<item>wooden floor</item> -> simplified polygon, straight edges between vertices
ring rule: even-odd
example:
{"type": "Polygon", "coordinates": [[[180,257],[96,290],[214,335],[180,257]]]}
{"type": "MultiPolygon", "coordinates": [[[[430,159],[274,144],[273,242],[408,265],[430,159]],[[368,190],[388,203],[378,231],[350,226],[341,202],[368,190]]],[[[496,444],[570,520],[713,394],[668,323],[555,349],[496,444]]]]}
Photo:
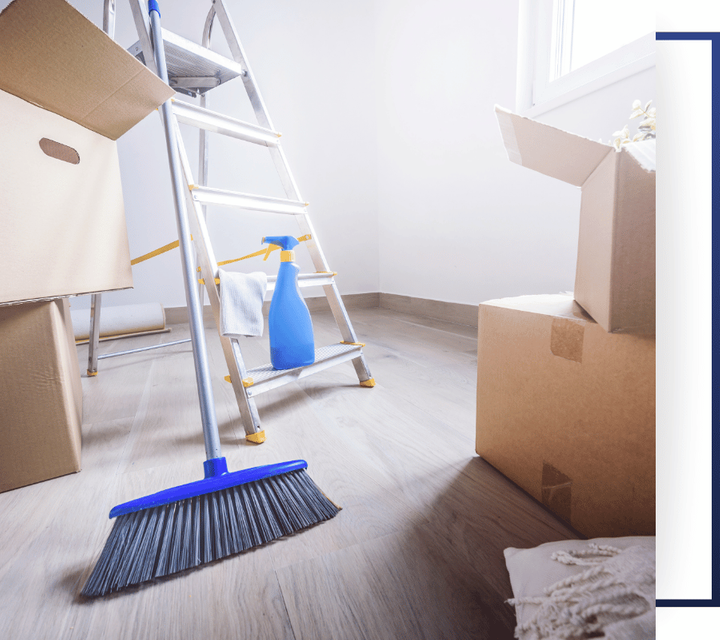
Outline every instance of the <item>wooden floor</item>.
{"type": "MultiPolygon", "coordinates": [[[[226,370],[216,334],[207,331],[222,444],[231,470],[297,458],[307,459],[312,479],[343,509],[333,521],[174,578],[89,602],[78,595],[109,533],[109,509],[117,503],[202,477],[204,452],[190,346],[184,345],[101,361],[97,379],[83,376],[84,404],[83,471],[0,495],[0,639],[222,639],[369,640],[512,639],[514,610],[503,601],[512,596],[502,553],[506,546],[527,547],[575,535],[474,453],[476,365],[476,329],[375,308],[350,311],[377,386],[361,388],[349,362],[264,395],[257,399],[268,441],[260,446],[246,443],[230,385],[222,381],[226,370]]],[[[103,352],[186,337],[187,327],[178,324],[170,334],[102,343],[103,352]]],[[[267,338],[246,339],[242,345],[249,367],[269,362],[267,338]]],[[[340,341],[330,313],[313,313],[317,344],[340,341]]],[[[87,347],[78,347],[81,371],[85,372],[87,347]]]]}

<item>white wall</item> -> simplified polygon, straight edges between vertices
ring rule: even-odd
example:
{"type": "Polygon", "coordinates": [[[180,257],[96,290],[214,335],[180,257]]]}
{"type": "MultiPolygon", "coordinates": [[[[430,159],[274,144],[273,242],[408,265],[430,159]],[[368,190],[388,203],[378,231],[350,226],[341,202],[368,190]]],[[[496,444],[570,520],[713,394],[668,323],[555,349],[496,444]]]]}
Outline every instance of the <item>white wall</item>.
{"type": "MultiPolygon", "coordinates": [[[[496,297],[573,290],[578,231],[579,189],[508,162],[494,112],[495,103],[514,110],[516,68],[518,1],[502,3],[485,0],[388,0],[376,3],[377,36],[379,161],[380,291],[472,305],[496,297]]],[[[647,72],[538,117],[542,121],[589,137],[607,140],[626,123],[633,100],[654,98],[654,72],[647,72]]]]}
{"type": "MultiPolygon", "coordinates": [[[[497,297],[573,289],[580,190],[513,164],[507,159],[493,109],[495,104],[515,107],[518,0],[388,0],[342,4],[331,0],[225,0],[243,43],[304,199],[309,200],[312,219],[342,293],[382,292],[470,304],[497,297]]],[[[131,253],[133,258],[174,240],[176,233],[164,141],[158,113],[152,114],[118,141],[131,253]]],[[[633,99],[654,99],[654,69],[539,116],[540,120],[589,137],[607,139],[626,122],[633,99]]],[[[283,195],[266,150],[213,136],[210,185],[279,196],[283,195]]],[[[208,219],[218,259],[237,257],[258,249],[263,235],[295,233],[296,225],[284,216],[245,214],[228,209],[211,208],[208,219]]],[[[185,305],[177,250],[134,267],[135,290],[105,294],[106,305],[159,301],[169,307],[185,305]]],[[[200,40],[208,2],[166,2],[162,3],[164,27],[196,41],[200,40]]],[[[238,80],[209,93],[209,106],[253,121],[242,86],[238,80]]],[[[119,0],[116,39],[126,48],[137,39],[127,1],[119,0]]],[[[94,23],[102,24],[101,0],[70,0],[94,23]]],[[[278,258],[271,262],[247,261],[236,269],[275,271],[278,258]]],[[[89,306],[88,296],[72,300],[76,309],[89,306]]],[[[213,42],[226,53],[219,28],[213,42]]],[[[311,270],[303,251],[297,251],[304,270],[311,270]]]]}

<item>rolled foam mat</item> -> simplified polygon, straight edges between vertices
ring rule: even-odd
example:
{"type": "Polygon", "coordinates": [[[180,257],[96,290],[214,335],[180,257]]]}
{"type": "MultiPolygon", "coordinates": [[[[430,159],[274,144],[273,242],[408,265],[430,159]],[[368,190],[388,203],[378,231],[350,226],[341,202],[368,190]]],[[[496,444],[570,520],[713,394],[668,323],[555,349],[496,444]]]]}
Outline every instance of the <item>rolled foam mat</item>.
{"type": "MultiPolygon", "coordinates": [[[[101,306],[100,317],[100,337],[115,336],[160,331],[165,330],[165,315],[163,306],[159,303],[139,304],[109,307],[101,306]]],[[[71,308],[71,313],[75,337],[76,341],[89,339],[90,309],[80,309],[76,310],[71,308]]]]}

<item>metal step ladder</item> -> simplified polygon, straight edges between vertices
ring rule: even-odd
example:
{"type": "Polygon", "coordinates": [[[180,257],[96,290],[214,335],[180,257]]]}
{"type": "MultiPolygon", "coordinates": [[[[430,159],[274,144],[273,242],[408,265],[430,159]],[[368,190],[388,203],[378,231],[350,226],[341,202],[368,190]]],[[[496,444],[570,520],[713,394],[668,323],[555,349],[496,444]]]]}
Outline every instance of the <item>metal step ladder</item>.
{"type": "MultiPolygon", "coordinates": [[[[248,441],[259,443],[265,439],[254,397],[260,394],[346,361],[352,361],[361,386],[371,387],[375,384],[365,361],[362,344],[358,340],[335,282],[335,273],[329,268],[307,211],[307,204],[301,197],[280,143],[280,136],[274,128],[234,26],[222,0],[213,0],[205,23],[201,46],[164,29],[162,33],[170,85],[179,93],[200,98],[200,106],[177,100],[172,101],[172,115],[177,134],[179,155],[187,187],[186,198],[199,268],[220,335],[220,294],[218,282],[218,266],[205,221],[205,206],[214,205],[286,215],[294,218],[302,234],[309,238],[305,243],[316,272],[298,275],[299,287],[322,286],[342,337],[341,342],[316,349],[315,362],[308,366],[286,370],[275,370],[270,364],[251,369],[246,369],[238,340],[219,336],[248,441]],[[208,131],[235,138],[239,141],[263,146],[268,149],[286,194],[284,199],[217,189],[207,186],[209,152],[207,136],[208,131]],[[257,120],[256,125],[207,109],[207,94],[211,89],[236,78],[241,78],[257,120]],[[198,180],[194,178],[180,130],[179,122],[200,129],[200,158],[198,180]],[[211,33],[216,18],[228,43],[232,60],[210,50],[211,33]]],[[[156,72],[146,0],[129,0],[140,40],[129,51],[156,72]]],[[[276,276],[269,276],[267,289],[273,291],[276,276]]]]}

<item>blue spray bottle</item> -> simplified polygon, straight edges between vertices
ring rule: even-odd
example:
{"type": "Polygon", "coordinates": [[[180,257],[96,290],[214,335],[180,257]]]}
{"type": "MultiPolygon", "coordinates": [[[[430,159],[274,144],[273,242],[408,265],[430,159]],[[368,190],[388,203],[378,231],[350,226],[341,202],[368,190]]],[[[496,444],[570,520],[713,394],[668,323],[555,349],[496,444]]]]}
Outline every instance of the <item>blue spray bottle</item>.
{"type": "Polygon", "coordinates": [[[280,266],[271,302],[269,314],[269,332],[271,359],[272,366],[276,369],[288,369],[312,364],[315,359],[314,337],[310,314],[306,304],[299,291],[297,280],[299,266],[294,262],[295,254],[292,249],[299,244],[296,238],[289,236],[271,236],[263,238],[262,242],[279,246],[281,249],[280,266]]]}

